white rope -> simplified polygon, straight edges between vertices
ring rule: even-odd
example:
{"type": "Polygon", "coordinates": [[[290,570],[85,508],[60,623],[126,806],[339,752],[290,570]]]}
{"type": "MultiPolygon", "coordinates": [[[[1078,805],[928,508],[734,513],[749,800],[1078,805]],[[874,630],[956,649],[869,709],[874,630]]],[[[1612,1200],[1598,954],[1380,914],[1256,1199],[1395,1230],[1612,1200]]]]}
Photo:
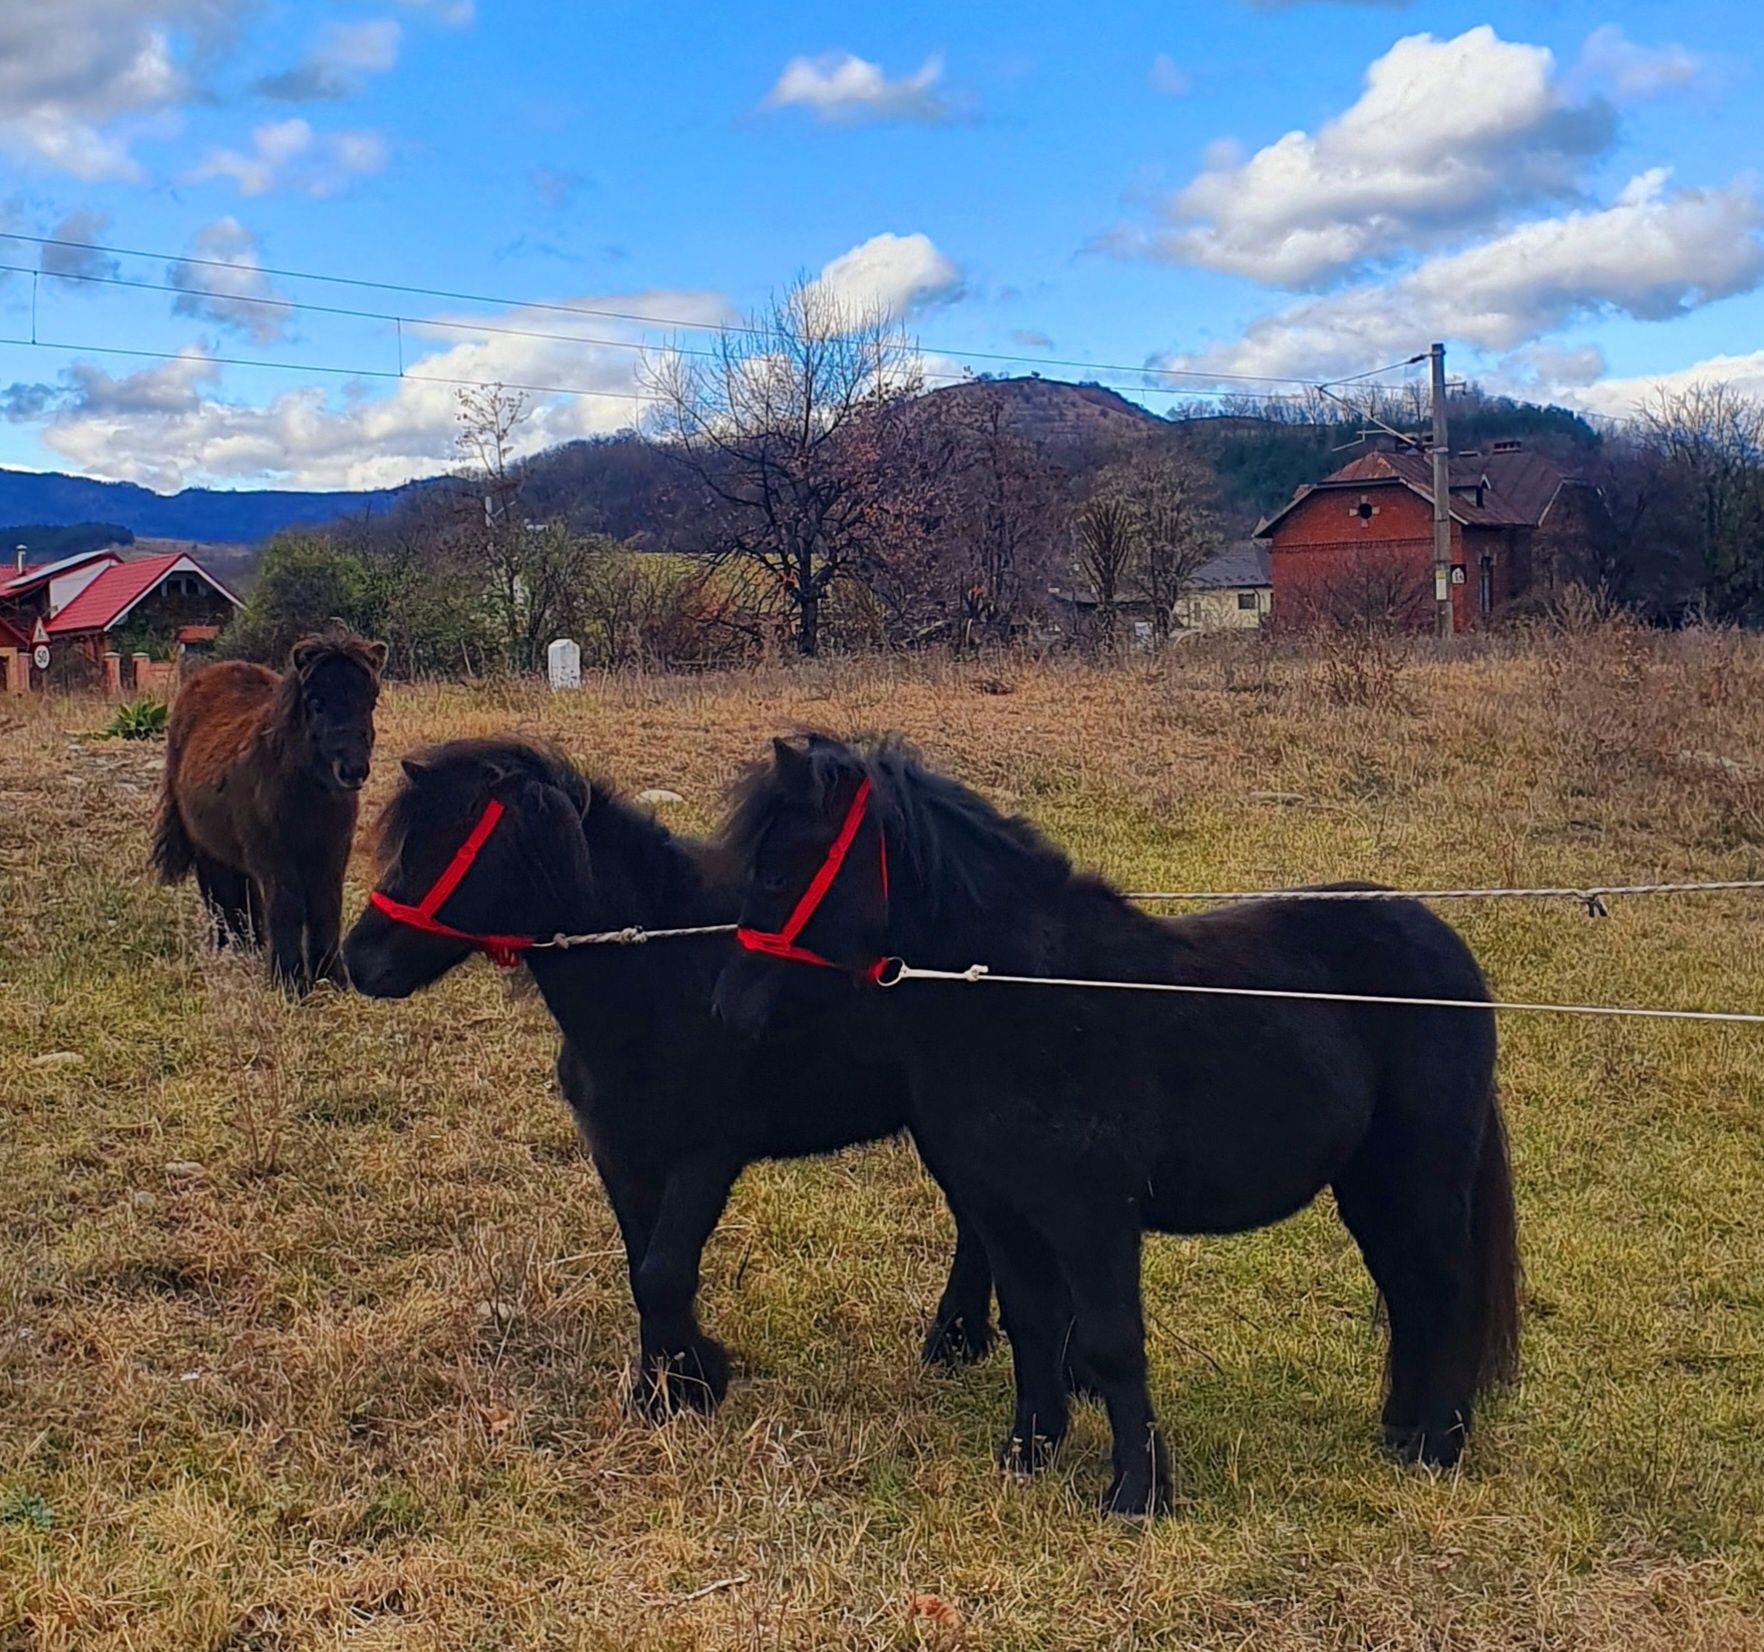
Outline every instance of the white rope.
{"type": "Polygon", "coordinates": [[[914,980],[1156,992],[1359,1004],[1547,1013],[1764,1025],[1764,1013],[1710,1011],[1706,1010],[1428,998],[1193,984],[1041,977],[994,974],[987,965],[975,964],[962,971],[923,970],[899,960],[889,960],[890,967],[878,981],[884,988],[914,980]]]}
{"type": "Polygon", "coordinates": [[[1226,903],[1279,900],[1314,901],[1384,901],[1402,899],[1429,901],[1482,899],[1569,899],[1585,905],[1592,916],[1606,916],[1604,897],[1764,890],[1764,880],[1731,880],[1583,887],[1473,888],[1406,890],[1321,890],[1309,889],[1217,891],[1208,890],[1128,892],[1123,898],[1138,902],[1226,903]]]}
{"type": "Polygon", "coordinates": [[[636,926],[601,932],[582,934],[557,934],[546,940],[533,942],[527,950],[556,949],[564,950],[595,945],[640,945],[654,940],[734,933],[738,925],[726,924],[651,930],[636,926]]]}

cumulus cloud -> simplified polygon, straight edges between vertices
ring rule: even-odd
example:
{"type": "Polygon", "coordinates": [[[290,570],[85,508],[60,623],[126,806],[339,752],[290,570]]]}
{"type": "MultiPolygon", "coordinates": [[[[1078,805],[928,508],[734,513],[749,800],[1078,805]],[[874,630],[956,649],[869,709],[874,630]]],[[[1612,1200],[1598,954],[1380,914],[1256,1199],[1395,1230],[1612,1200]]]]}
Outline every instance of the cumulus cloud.
{"type": "Polygon", "coordinates": [[[108,213],[95,209],[84,208],[68,213],[50,232],[51,240],[77,244],[63,245],[43,245],[40,250],[40,268],[45,275],[68,277],[75,290],[92,291],[91,281],[117,276],[120,270],[119,261],[113,256],[96,248],[92,243],[102,243],[108,235],[112,220],[108,213]]]}
{"type": "Polygon", "coordinates": [[[1613,312],[1641,320],[1665,320],[1713,300],[1750,290],[1764,280],[1764,210],[1754,192],[1739,183],[1720,189],[1668,189],[1666,172],[1655,169],[1632,180],[1613,205],[1529,222],[1460,252],[1429,258],[1390,282],[1365,284],[1293,304],[1252,322],[1238,339],[1194,354],[1159,357],[1158,365],[1203,371],[1320,377],[1355,371],[1410,353],[1429,339],[1444,337],[1490,351],[1509,351],[1574,323],[1613,312]]]}
{"type": "Polygon", "coordinates": [[[180,291],[172,306],[175,314],[209,322],[263,344],[288,337],[292,311],[270,301],[279,296],[259,263],[256,237],[230,215],[210,223],[192,236],[186,257],[168,266],[168,281],[180,291]]]}
{"type": "MultiPolygon", "coordinates": [[[[454,459],[457,380],[598,392],[574,396],[536,394],[517,439],[519,453],[631,427],[638,413],[640,351],[593,341],[615,339],[641,343],[646,325],[520,309],[489,316],[436,317],[453,323],[442,346],[407,361],[407,376],[382,392],[369,382],[347,385],[340,395],[314,385],[289,389],[258,407],[222,395],[222,370],[203,349],[192,348],[177,359],[118,376],[79,362],[53,386],[16,385],[0,394],[0,408],[36,406],[18,417],[43,417],[42,443],[83,473],[170,490],[200,483],[327,488],[375,488],[447,470],[454,459]],[[489,325],[532,329],[554,336],[527,339],[470,330],[489,325]]],[[[561,302],[668,320],[723,322],[729,314],[721,296],[700,292],[650,292],[568,298],[561,302]]],[[[406,325],[407,347],[421,329],[406,325]]]]}
{"type": "Polygon", "coordinates": [[[397,64],[401,35],[400,25],[392,19],[329,24],[300,63],[293,68],[259,80],[253,88],[262,96],[275,100],[299,102],[345,99],[359,93],[365,75],[387,72],[397,64]]]}
{"type": "Polygon", "coordinates": [[[1187,94],[1191,89],[1191,83],[1188,77],[1167,53],[1158,53],[1152,60],[1147,73],[1147,82],[1152,90],[1162,95],[1179,97],[1187,94]]]}
{"type": "Polygon", "coordinates": [[[141,179],[144,171],[129,149],[129,124],[188,99],[198,92],[188,64],[192,56],[224,34],[243,0],[57,0],[53,8],[16,3],[0,5],[0,149],[87,182],[141,179]]]}
{"type": "Polygon", "coordinates": [[[1617,96],[1630,99],[1648,97],[1689,85],[1701,76],[1705,67],[1699,58],[1680,45],[1646,47],[1631,41],[1618,24],[1606,24],[1595,30],[1588,38],[1582,50],[1579,67],[1582,76],[1609,85],[1617,96]]]}
{"type": "Polygon", "coordinates": [[[337,193],[355,176],[376,172],[386,164],[385,141],[374,131],[318,133],[304,118],[296,117],[254,128],[249,149],[211,147],[186,176],[187,183],[230,178],[243,196],[254,197],[285,189],[322,199],[337,193]]]}
{"type": "Polygon", "coordinates": [[[1295,130],[1248,156],[1230,142],[1213,146],[1198,177],[1160,204],[1156,222],[1120,226],[1097,240],[1099,250],[1217,269],[1286,288],[1322,285],[1407,251],[1438,246],[1516,206],[1575,197],[1586,161],[1609,147],[1615,132],[1615,111],[1600,97],[1573,100],[1564,91],[1549,49],[1504,40],[1485,24],[1446,41],[1425,33],[1400,39],[1368,68],[1360,98],[1313,133],[1295,130]]]}
{"type": "Polygon", "coordinates": [[[964,279],[961,267],[922,233],[900,235],[884,231],[829,262],[817,276],[816,286],[850,313],[863,314],[878,311],[894,317],[904,317],[937,304],[950,302],[961,295],[964,279]]]}
{"type": "Polygon", "coordinates": [[[942,56],[934,53],[913,73],[891,80],[881,66],[848,52],[835,52],[813,57],[799,56],[791,59],[762,103],[763,109],[804,108],[823,123],[848,124],[882,121],[935,123],[951,119],[956,111],[937,88],[943,72],[942,56]]]}
{"type": "Polygon", "coordinates": [[[1764,348],[1742,355],[1722,354],[1702,360],[1681,369],[1656,374],[1606,378],[1581,386],[1556,386],[1559,398],[1588,412],[1614,418],[1630,415],[1662,394],[1678,395],[1700,384],[1726,383],[1742,394],[1764,399],[1764,348]]]}

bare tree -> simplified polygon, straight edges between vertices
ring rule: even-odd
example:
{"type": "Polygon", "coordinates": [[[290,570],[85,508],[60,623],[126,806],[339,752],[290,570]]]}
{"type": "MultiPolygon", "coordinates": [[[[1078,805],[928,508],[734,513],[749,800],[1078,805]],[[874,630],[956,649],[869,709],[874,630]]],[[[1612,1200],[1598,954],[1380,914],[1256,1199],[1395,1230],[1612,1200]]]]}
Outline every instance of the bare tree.
{"type": "Polygon", "coordinates": [[[1678,393],[1660,392],[1638,412],[1641,443],[1656,459],[1692,532],[1693,550],[1701,561],[1708,610],[1713,618],[1742,623],[1764,620],[1764,403],[1743,395],[1730,384],[1703,382],[1678,393]]]}
{"type": "Polygon", "coordinates": [[[501,648],[506,669],[518,672],[538,670],[549,640],[571,629],[578,615],[580,596],[589,584],[595,559],[612,547],[603,537],[577,535],[559,523],[527,522],[519,508],[523,477],[514,457],[515,435],[529,410],[525,396],[496,385],[459,391],[456,445],[464,458],[469,514],[475,517],[481,499],[482,522],[469,536],[477,538],[483,558],[488,629],[501,648]]]}
{"type": "Polygon", "coordinates": [[[1199,571],[1218,554],[1223,542],[1215,504],[1216,486],[1209,470],[1189,453],[1145,448],[1117,468],[1106,485],[1124,501],[1131,513],[1134,533],[1133,553],[1127,572],[1129,587],[1151,607],[1154,628],[1160,640],[1166,640],[1176,627],[1178,610],[1199,571]]]}
{"type": "Polygon", "coordinates": [[[1100,636],[1105,646],[1112,648],[1117,640],[1118,609],[1122,588],[1132,562],[1137,537],[1131,507],[1119,494],[1101,490],[1080,504],[1073,520],[1077,566],[1095,598],[1100,636]]]}
{"type": "Polygon", "coordinates": [[[746,561],[769,577],[794,612],[799,652],[813,656],[819,648],[823,602],[831,586],[862,575],[883,552],[890,525],[881,501],[883,453],[893,432],[888,415],[921,386],[915,351],[905,334],[881,312],[853,313],[816,282],[800,281],[741,327],[725,329],[704,356],[672,351],[645,364],[648,391],[660,402],[659,433],[672,457],[686,468],[714,504],[702,547],[715,559],[746,561]]]}

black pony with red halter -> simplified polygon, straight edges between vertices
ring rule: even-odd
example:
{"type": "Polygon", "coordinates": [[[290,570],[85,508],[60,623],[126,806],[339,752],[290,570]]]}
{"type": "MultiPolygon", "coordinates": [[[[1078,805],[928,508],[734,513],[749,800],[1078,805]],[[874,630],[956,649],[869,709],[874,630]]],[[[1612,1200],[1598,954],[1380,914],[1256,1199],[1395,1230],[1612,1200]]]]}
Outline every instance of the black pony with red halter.
{"type": "MultiPolygon", "coordinates": [[[[822,904],[837,879],[868,812],[873,794],[873,783],[867,775],[861,779],[839,829],[824,858],[784,924],[777,931],[765,931],[743,926],[736,930],[737,941],[745,950],[783,960],[837,970],[846,967],[799,943],[799,937],[822,904]]],[[[889,881],[886,834],[878,827],[879,870],[882,899],[886,907],[889,881]]],[[[872,982],[882,980],[890,960],[880,958],[859,973],[872,982]]]]}
{"type": "Polygon", "coordinates": [[[426,933],[462,941],[482,951],[494,966],[510,971],[518,966],[521,953],[541,944],[536,937],[466,931],[441,922],[437,913],[469,871],[506,810],[499,800],[490,798],[474,826],[446,868],[415,905],[399,902],[376,889],[369,895],[371,905],[395,921],[426,933]]]}

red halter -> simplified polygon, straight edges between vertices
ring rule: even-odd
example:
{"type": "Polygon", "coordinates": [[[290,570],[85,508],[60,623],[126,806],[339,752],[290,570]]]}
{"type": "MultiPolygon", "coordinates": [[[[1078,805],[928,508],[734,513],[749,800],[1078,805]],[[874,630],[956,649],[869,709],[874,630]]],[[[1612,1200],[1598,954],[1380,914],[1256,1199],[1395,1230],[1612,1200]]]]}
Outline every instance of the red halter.
{"type": "Polygon", "coordinates": [[[515,969],[521,952],[537,944],[534,937],[475,933],[457,929],[438,920],[436,914],[464,877],[505,811],[502,803],[492,797],[474,827],[443,872],[415,907],[396,901],[376,889],[370,896],[370,904],[392,919],[423,932],[467,942],[484,953],[494,965],[503,969],[515,969]]]}
{"type": "MultiPolygon", "coordinates": [[[[832,887],[865,817],[873,788],[867,775],[861,782],[825,858],[781,929],[770,932],[738,927],[735,938],[746,950],[785,960],[834,969],[846,968],[796,942],[832,887]]],[[[879,833],[881,889],[885,903],[888,895],[888,862],[885,836],[879,833]]],[[[861,972],[867,980],[877,981],[888,960],[881,958],[861,972]]]]}

